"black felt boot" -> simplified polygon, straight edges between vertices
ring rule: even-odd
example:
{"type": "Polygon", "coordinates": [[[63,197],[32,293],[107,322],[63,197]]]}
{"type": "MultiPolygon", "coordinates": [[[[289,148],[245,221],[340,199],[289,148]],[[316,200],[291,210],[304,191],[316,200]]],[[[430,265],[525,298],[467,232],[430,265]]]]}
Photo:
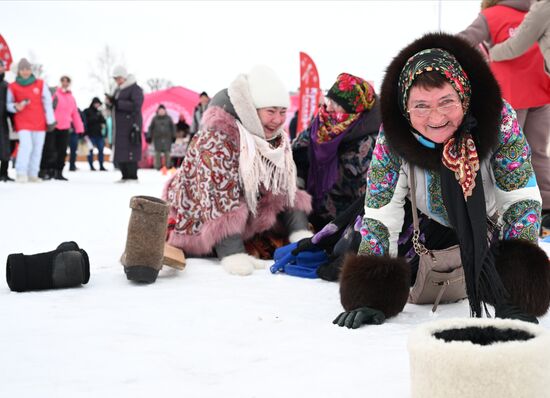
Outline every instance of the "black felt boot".
{"type": "Polygon", "coordinates": [[[32,255],[14,254],[10,254],[7,259],[6,270],[6,280],[11,290],[19,292],[34,290],[38,290],[69,287],[72,287],[87,283],[90,277],[89,262],[87,253],[74,242],[63,242],[56,250],[49,252],[32,255]]]}
{"type": "Polygon", "coordinates": [[[54,173],[53,178],[56,180],[64,181],[68,181],[68,179],[63,176],[62,171],[63,170],[55,170],[54,173]]]}

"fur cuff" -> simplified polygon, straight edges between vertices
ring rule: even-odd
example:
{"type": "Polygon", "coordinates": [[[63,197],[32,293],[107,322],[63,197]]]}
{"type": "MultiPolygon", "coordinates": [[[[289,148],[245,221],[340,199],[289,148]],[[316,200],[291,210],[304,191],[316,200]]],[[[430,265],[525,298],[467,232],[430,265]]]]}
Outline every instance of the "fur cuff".
{"type": "Polygon", "coordinates": [[[548,257],[545,251],[532,242],[518,239],[519,240],[508,240],[500,242],[499,254],[496,257],[495,261],[497,270],[505,287],[510,295],[511,302],[527,313],[536,316],[542,316],[547,312],[550,302],[550,265],[548,257]]]}
{"type": "Polygon", "coordinates": [[[289,241],[290,243],[294,243],[306,238],[309,238],[313,236],[312,232],[308,230],[300,230],[292,232],[289,236],[289,241]]]}
{"type": "Polygon", "coordinates": [[[394,316],[403,310],[408,298],[411,279],[409,265],[403,258],[393,258],[385,256],[360,256],[349,254],[345,258],[340,277],[340,293],[342,306],[348,311],[367,306],[382,311],[387,318],[394,316]]]}

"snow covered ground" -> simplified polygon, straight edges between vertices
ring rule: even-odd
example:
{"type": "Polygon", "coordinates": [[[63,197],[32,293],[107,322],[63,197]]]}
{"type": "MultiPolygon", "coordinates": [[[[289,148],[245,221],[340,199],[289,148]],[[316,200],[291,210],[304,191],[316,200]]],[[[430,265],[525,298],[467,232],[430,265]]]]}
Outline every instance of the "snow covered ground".
{"type": "MultiPolygon", "coordinates": [[[[138,184],[114,184],[120,177],[118,172],[91,172],[83,162],[78,172],[66,174],[70,181],[33,184],[0,183],[0,259],[6,259],[9,253],[31,254],[52,250],[62,241],[73,240],[88,252],[91,263],[91,282],[80,288],[20,293],[11,292],[6,284],[4,266],[0,273],[0,397],[253,397],[409,397],[409,369],[406,345],[409,332],[419,324],[433,319],[468,316],[467,303],[440,306],[436,314],[431,316],[428,306],[407,305],[403,313],[380,326],[367,326],[357,330],[350,330],[332,325],[333,318],[340,312],[338,284],[271,274],[266,269],[247,277],[230,276],[221,268],[218,261],[190,259],[183,273],[163,268],[155,285],[139,286],[127,281],[118,260],[124,248],[131,196],[139,194],[159,196],[166,177],[153,170],[141,170],[138,184]]],[[[540,319],[543,327],[550,328],[550,315],[540,319]]],[[[550,252],[550,244],[544,244],[545,249],[550,252]]]]}

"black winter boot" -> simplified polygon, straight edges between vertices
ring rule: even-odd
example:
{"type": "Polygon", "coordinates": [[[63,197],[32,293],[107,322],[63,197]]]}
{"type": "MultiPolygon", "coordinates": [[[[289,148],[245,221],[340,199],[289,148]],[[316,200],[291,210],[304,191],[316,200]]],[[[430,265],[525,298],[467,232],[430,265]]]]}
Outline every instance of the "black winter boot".
{"type": "Polygon", "coordinates": [[[64,181],[68,181],[68,179],[64,177],[61,170],[55,170],[55,173],[53,177],[56,180],[64,181]]]}
{"type": "Polygon", "coordinates": [[[6,280],[11,290],[19,292],[57,288],[72,287],[88,283],[90,275],[88,254],[74,242],[63,242],[56,250],[49,252],[32,255],[14,254],[10,254],[7,259],[6,270],[6,280]]]}

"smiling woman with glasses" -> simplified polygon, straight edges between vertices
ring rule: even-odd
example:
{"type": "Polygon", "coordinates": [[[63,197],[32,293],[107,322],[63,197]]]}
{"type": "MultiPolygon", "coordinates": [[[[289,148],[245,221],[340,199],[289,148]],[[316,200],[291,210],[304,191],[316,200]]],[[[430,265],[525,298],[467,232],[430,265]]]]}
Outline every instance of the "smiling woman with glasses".
{"type": "Polygon", "coordinates": [[[412,213],[419,213],[420,240],[428,250],[442,250],[458,244],[463,268],[471,315],[481,317],[489,304],[495,307],[495,316],[534,322],[549,309],[550,297],[550,269],[547,255],[537,244],[542,200],[531,162],[531,150],[520,127],[514,110],[501,97],[498,84],[479,52],[462,39],[448,34],[438,33],[424,36],[403,49],[387,68],[381,91],[382,125],[368,172],[365,212],[359,231],[362,237],[357,256],[347,255],[340,276],[341,302],[345,311],[334,320],[338,325],[353,328],[366,324],[378,324],[402,311],[407,301],[410,285],[416,280],[419,260],[412,243],[412,213]],[[411,190],[413,175],[417,189],[411,190]],[[494,226],[494,219],[501,224],[494,226]]]}
{"type": "Polygon", "coordinates": [[[416,105],[412,108],[408,109],[408,113],[413,113],[415,116],[424,118],[430,115],[432,111],[436,110],[438,112],[443,115],[447,115],[457,110],[458,107],[461,106],[460,102],[457,100],[445,100],[442,105],[434,107],[429,107],[421,103],[421,104],[416,105]]]}

